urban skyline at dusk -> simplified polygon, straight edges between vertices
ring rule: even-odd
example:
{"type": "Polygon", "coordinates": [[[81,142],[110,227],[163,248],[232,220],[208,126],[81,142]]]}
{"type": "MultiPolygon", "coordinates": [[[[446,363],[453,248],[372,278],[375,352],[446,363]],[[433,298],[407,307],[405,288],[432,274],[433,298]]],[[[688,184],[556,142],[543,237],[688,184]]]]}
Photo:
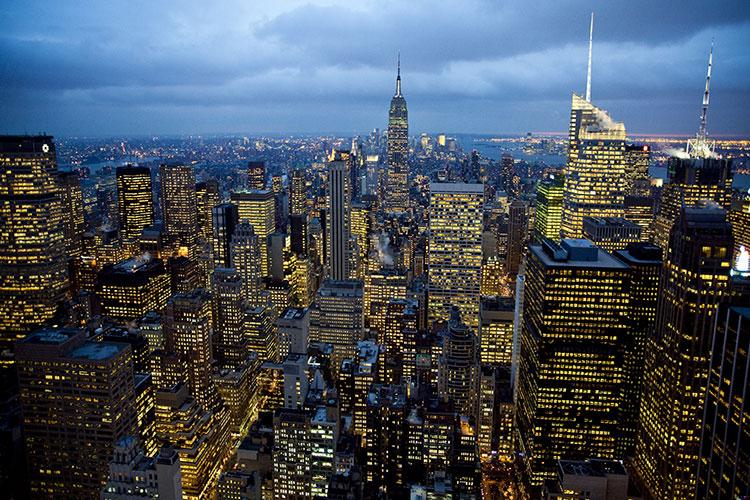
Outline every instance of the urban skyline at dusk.
{"type": "Polygon", "coordinates": [[[16,500],[701,500],[750,499],[750,131],[747,127],[750,9],[730,1],[709,10],[643,2],[422,2],[244,3],[14,4],[0,16],[0,85],[0,215],[0,497],[16,500]]]}

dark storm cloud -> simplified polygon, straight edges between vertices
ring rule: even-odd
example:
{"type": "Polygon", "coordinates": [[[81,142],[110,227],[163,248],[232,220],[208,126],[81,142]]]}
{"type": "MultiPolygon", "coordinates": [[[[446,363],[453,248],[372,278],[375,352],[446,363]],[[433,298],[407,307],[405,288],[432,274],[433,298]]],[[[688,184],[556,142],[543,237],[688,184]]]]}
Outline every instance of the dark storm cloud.
{"type": "Polygon", "coordinates": [[[88,133],[151,133],[221,131],[360,131],[384,124],[388,99],[392,93],[396,50],[402,51],[405,93],[409,102],[412,130],[512,132],[565,129],[571,91],[583,91],[589,11],[596,10],[593,96],[635,132],[692,132],[702,87],[708,46],[712,37],[716,40],[715,83],[710,124],[716,132],[750,132],[746,116],[750,93],[750,58],[746,49],[750,42],[750,8],[746,2],[588,2],[493,2],[489,1],[337,2],[219,2],[215,5],[197,1],[184,2],[72,3],[48,2],[9,2],[0,15],[0,131],[47,129],[59,134],[88,133]]]}

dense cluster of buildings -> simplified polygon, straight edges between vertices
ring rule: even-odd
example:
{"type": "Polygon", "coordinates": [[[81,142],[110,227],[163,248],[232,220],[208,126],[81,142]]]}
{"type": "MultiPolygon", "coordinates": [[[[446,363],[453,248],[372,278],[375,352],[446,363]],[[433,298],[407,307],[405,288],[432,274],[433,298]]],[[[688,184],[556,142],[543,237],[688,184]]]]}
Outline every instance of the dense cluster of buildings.
{"type": "Polygon", "coordinates": [[[547,168],[538,176],[506,154],[497,162],[461,153],[445,134],[411,143],[399,67],[385,142],[378,135],[329,152],[313,165],[272,174],[263,161],[250,161],[240,179],[199,179],[191,162],[118,167],[94,214],[84,214],[82,186],[76,172],[58,172],[54,140],[48,136],[0,136],[0,328],[3,386],[0,475],[11,496],[40,498],[161,499],[237,499],[496,498],[504,494],[535,498],[735,498],[750,494],[750,412],[746,405],[750,340],[749,200],[732,191],[732,160],[716,154],[703,125],[684,153],[670,160],[668,184],[661,188],[648,178],[650,147],[628,143],[625,128],[585,96],[572,95],[567,165],[562,172],[547,168]]]}

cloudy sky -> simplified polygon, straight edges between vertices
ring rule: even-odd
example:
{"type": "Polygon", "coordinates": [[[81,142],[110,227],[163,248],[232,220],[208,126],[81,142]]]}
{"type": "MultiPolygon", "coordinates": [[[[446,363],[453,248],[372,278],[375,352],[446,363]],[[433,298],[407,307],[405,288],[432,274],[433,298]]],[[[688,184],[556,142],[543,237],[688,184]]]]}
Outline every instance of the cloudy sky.
{"type": "Polygon", "coordinates": [[[656,0],[557,1],[517,0],[346,1],[244,0],[131,1],[127,2],[3,0],[0,12],[0,133],[45,131],[57,135],[99,135],[240,132],[361,132],[386,125],[388,102],[394,90],[396,51],[401,50],[403,88],[409,107],[411,132],[509,133],[566,130],[571,91],[584,91],[589,13],[596,11],[592,100],[607,109],[633,133],[693,133],[697,126],[708,49],[712,38],[716,41],[709,132],[715,134],[749,134],[750,126],[750,2],[710,0],[673,2],[656,0]]]}

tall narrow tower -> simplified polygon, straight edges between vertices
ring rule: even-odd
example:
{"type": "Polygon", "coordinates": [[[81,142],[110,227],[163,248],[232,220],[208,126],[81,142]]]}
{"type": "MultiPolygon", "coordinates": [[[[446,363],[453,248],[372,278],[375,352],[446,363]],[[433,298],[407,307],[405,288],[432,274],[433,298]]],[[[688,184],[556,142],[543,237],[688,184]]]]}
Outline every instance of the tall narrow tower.
{"type": "Polygon", "coordinates": [[[384,203],[387,212],[403,212],[407,210],[409,189],[408,180],[409,169],[408,162],[408,114],[406,102],[401,92],[400,61],[399,55],[396,84],[396,92],[391,101],[389,115],[387,146],[388,172],[387,177],[387,188],[384,203]]]}

